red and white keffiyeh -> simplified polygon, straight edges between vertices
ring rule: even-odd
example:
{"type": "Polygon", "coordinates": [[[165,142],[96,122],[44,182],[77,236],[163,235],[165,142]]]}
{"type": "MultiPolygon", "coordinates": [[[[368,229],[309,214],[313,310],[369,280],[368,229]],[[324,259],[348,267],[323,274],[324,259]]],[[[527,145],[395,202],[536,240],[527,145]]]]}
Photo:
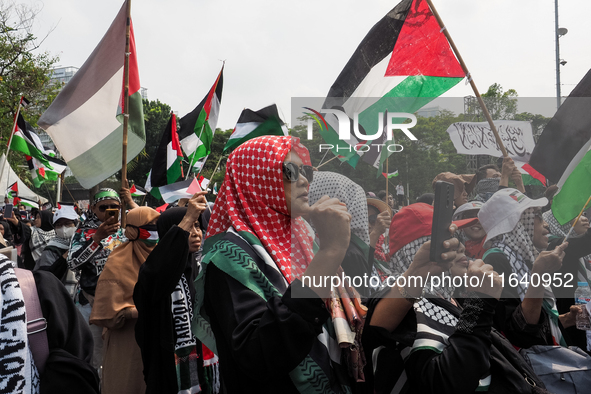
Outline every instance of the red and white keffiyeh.
{"type": "Polygon", "coordinates": [[[225,232],[232,227],[238,232],[247,232],[257,237],[277,265],[288,283],[301,276],[313,257],[313,237],[309,228],[301,217],[291,218],[288,212],[289,201],[286,201],[283,182],[283,163],[288,152],[295,151],[305,165],[310,165],[309,151],[300,143],[298,138],[285,136],[262,136],[250,140],[239,146],[228,158],[225,178],[217,196],[214,210],[209,223],[207,238],[225,232]]]}

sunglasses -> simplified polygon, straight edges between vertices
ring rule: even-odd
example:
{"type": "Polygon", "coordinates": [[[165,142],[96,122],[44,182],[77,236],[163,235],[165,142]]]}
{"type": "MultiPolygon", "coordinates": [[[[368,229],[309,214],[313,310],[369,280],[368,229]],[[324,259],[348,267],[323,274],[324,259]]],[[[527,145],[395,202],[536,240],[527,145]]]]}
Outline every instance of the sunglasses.
{"type": "Polygon", "coordinates": [[[314,170],[312,166],[306,165],[302,165],[298,167],[295,163],[289,162],[283,164],[283,173],[285,178],[290,182],[297,182],[299,178],[300,173],[307,179],[310,184],[313,180],[313,174],[314,170]]]}
{"type": "Polygon", "coordinates": [[[100,212],[104,212],[108,209],[120,209],[120,205],[102,205],[98,207],[98,209],[100,212]]]}

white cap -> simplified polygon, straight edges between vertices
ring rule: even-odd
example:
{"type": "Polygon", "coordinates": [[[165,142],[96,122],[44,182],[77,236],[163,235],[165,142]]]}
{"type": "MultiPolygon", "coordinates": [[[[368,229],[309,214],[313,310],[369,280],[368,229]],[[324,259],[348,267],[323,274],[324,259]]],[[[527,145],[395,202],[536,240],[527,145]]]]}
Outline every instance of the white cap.
{"type": "Polygon", "coordinates": [[[518,190],[511,188],[506,188],[498,191],[483,205],[478,214],[479,221],[487,234],[486,241],[490,240],[499,235],[511,232],[516,226],[520,219],[522,214],[526,209],[534,207],[544,207],[549,203],[546,197],[534,200],[529,198],[518,190]]]}
{"type": "Polygon", "coordinates": [[[58,210],[54,212],[53,221],[54,225],[59,219],[63,218],[71,220],[77,220],[80,218],[79,217],[75,210],[73,205],[68,203],[58,203],[58,210]]]}
{"type": "Polygon", "coordinates": [[[461,218],[461,214],[468,211],[479,211],[482,207],[484,203],[480,201],[470,201],[466,203],[461,205],[454,213],[452,219],[452,221],[458,220],[461,218]]]}

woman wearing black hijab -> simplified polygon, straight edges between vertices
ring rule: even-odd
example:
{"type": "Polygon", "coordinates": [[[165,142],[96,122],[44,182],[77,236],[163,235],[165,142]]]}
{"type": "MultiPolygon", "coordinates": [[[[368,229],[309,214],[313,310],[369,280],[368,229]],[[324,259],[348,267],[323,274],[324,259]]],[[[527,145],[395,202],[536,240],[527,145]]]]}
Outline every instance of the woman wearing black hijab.
{"type": "Polygon", "coordinates": [[[138,318],[135,329],[135,336],[142,355],[144,378],[147,386],[146,393],[162,393],[195,392],[197,386],[204,392],[217,392],[215,383],[217,375],[213,368],[203,368],[204,358],[206,365],[213,364],[216,359],[209,359],[208,352],[192,334],[190,324],[192,317],[195,293],[193,282],[198,273],[198,262],[195,256],[201,247],[202,233],[200,215],[206,208],[206,202],[203,193],[198,193],[189,202],[186,208],[172,208],[163,212],[157,223],[159,242],[141,267],[133,297],[138,313],[138,318]]]}
{"type": "Polygon", "coordinates": [[[43,251],[50,240],[55,237],[55,232],[53,226],[53,215],[51,211],[47,210],[41,211],[32,211],[34,227],[25,226],[14,213],[11,218],[4,218],[10,223],[12,232],[14,235],[14,243],[17,245],[22,245],[21,256],[23,260],[23,264],[25,269],[33,270],[37,261],[40,257],[43,251]]]}

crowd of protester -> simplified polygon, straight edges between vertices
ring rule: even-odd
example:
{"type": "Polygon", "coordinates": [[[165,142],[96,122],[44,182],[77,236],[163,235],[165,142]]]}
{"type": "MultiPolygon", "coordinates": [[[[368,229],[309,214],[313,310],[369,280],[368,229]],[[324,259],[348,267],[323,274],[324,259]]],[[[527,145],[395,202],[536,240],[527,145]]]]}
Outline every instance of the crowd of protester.
{"type": "MultiPolygon", "coordinates": [[[[261,136],[243,143],[228,157],[225,178],[214,203],[207,203],[205,190],[171,205],[164,213],[135,204],[128,190],[100,189],[84,215],[71,204],[61,203],[58,209],[18,209],[0,219],[1,245],[18,250],[16,262],[0,256],[3,313],[1,338],[7,340],[9,325],[3,311],[23,298],[15,284],[15,268],[33,271],[46,326],[49,355],[42,368],[24,347],[23,362],[9,364],[10,353],[2,349],[0,392],[21,392],[124,393],[467,393],[479,392],[510,393],[584,392],[591,382],[591,332],[576,328],[577,316],[585,318],[584,305],[574,305],[576,284],[588,284],[591,273],[591,233],[588,219],[583,215],[565,242],[574,222],[562,226],[553,216],[550,201],[556,188],[549,188],[544,198],[527,197],[521,175],[512,160],[506,157],[501,168],[487,164],[474,174],[439,173],[433,180],[454,184],[452,223],[436,262],[430,255],[435,196],[429,189],[408,206],[402,182],[392,192],[366,190],[343,175],[313,168],[307,149],[294,137],[261,136]],[[553,280],[545,284],[535,279],[558,276],[572,279],[570,285],[553,280]],[[119,210],[128,210],[125,229],[121,227],[119,210]],[[364,278],[359,283],[344,278],[364,278]]],[[[29,346],[34,357],[37,343],[14,329],[12,341],[29,346]]]]}

